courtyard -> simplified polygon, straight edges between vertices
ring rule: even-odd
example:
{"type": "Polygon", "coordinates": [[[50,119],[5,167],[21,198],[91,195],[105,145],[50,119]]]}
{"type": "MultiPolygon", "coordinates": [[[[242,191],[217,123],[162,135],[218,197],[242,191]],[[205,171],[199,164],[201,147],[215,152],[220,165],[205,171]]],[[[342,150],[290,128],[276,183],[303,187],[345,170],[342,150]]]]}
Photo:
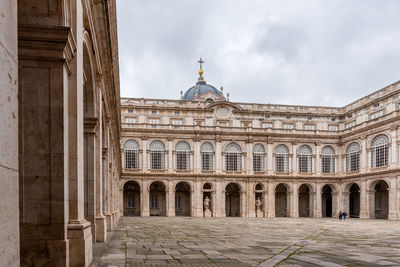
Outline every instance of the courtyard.
{"type": "Polygon", "coordinates": [[[295,219],[291,218],[276,218],[272,219],[256,218],[200,218],[178,217],[122,217],[120,221],[106,242],[94,244],[94,258],[92,266],[273,266],[400,266],[400,222],[383,220],[371,220],[349,219],[345,221],[329,218],[318,219],[310,218],[295,219]]]}

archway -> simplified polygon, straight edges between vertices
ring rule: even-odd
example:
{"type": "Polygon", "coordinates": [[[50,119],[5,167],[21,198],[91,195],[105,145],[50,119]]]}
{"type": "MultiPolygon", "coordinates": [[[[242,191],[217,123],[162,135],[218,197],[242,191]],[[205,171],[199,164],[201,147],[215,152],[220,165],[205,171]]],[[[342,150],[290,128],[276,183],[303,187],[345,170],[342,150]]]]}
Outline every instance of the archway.
{"type": "Polygon", "coordinates": [[[227,217],[240,217],[240,188],[238,184],[234,183],[231,183],[227,185],[226,190],[225,202],[226,214],[227,217]]]}
{"type": "Polygon", "coordinates": [[[191,216],[191,202],[190,195],[191,197],[190,187],[188,183],[184,182],[180,182],[176,185],[175,190],[175,216],[191,216]]]}
{"type": "Polygon", "coordinates": [[[360,189],[358,185],[354,183],[355,184],[352,184],[349,190],[349,214],[351,218],[359,218],[360,216],[360,189]]]}
{"type": "Polygon", "coordinates": [[[312,215],[312,206],[313,208],[312,202],[312,198],[310,192],[311,192],[310,187],[306,184],[302,184],[299,188],[299,203],[298,201],[299,209],[299,217],[311,217],[312,215]]]}
{"type": "Polygon", "coordinates": [[[140,187],[138,183],[134,181],[129,181],[124,185],[123,192],[123,215],[126,216],[140,216],[140,187]]]}
{"type": "Polygon", "coordinates": [[[329,185],[325,185],[322,189],[322,217],[332,217],[332,189],[329,185]]]}
{"type": "Polygon", "coordinates": [[[166,188],[164,184],[162,182],[156,181],[151,184],[150,187],[149,201],[150,203],[150,216],[166,216],[166,188]]]}
{"type": "Polygon", "coordinates": [[[381,180],[375,185],[374,190],[374,204],[375,218],[378,219],[386,219],[388,218],[389,208],[389,193],[388,191],[389,187],[388,185],[385,181],[381,180]]]}
{"type": "Polygon", "coordinates": [[[276,187],[275,192],[275,217],[288,217],[289,214],[287,194],[288,192],[287,186],[283,184],[280,184],[276,187]]]}

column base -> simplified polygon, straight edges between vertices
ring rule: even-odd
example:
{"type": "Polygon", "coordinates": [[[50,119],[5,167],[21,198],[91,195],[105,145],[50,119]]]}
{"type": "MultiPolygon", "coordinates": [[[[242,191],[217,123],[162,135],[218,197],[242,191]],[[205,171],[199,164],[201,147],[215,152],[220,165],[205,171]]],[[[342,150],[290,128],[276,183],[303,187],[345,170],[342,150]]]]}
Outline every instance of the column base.
{"type": "Polygon", "coordinates": [[[297,212],[293,212],[290,217],[293,218],[299,218],[299,213],[297,212]]]}
{"type": "Polygon", "coordinates": [[[92,261],[92,241],[91,226],[90,222],[85,220],[80,221],[70,221],[68,224],[68,229],[69,249],[70,253],[69,258],[69,262],[71,266],[88,266],[92,261]]]}
{"type": "Polygon", "coordinates": [[[175,217],[175,211],[168,211],[167,216],[168,217],[175,217]]]}
{"type": "Polygon", "coordinates": [[[21,240],[21,247],[20,254],[21,266],[45,266],[43,265],[65,267],[70,266],[69,261],[69,240],[28,240],[24,239],[26,240],[21,240]],[[49,253],[43,253],[43,251],[47,251],[49,253]]]}
{"type": "Polygon", "coordinates": [[[367,213],[360,213],[359,216],[360,219],[368,219],[369,217],[367,213]]]}
{"type": "Polygon", "coordinates": [[[96,242],[104,242],[106,241],[107,233],[107,228],[106,217],[103,215],[99,215],[95,217],[96,227],[96,242]]]}
{"type": "Polygon", "coordinates": [[[149,217],[150,216],[150,212],[148,211],[143,211],[141,215],[143,217],[149,217]]]}
{"type": "Polygon", "coordinates": [[[388,216],[388,220],[397,220],[397,213],[395,212],[389,212],[388,216]]]}
{"type": "Polygon", "coordinates": [[[252,218],[257,217],[259,216],[257,216],[255,211],[249,211],[248,213],[248,217],[252,218]]]}
{"type": "Polygon", "coordinates": [[[314,216],[316,218],[322,218],[322,212],[316,212],[314,216]]]}

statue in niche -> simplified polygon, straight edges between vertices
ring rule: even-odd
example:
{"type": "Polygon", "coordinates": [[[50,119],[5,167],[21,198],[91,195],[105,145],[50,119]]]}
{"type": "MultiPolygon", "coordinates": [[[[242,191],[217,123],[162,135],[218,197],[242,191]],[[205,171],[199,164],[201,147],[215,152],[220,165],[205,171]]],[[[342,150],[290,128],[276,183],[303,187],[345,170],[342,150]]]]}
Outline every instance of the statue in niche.
{"type": "Polygon", "coordinates": [[[206,196],[203,203],[204,203],[204,207],[205,211],[210,211],[210,205],[209,207],[210,203],[210,198],[209,200],[208,196],[206,196]]]}
{"type": "Polygon", "coordinates": [[[261,204],[262,204],[259,196],[256,200],[255,205],[256,203],[256,211],[261,211],[261,204]]]}

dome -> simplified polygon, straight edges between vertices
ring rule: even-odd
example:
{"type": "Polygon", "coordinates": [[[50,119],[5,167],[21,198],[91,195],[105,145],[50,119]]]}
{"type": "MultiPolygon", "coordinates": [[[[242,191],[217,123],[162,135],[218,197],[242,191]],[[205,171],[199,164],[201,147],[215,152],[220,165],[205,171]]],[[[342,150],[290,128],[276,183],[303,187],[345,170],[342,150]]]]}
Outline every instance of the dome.
{"type": "Polygon", "coordinates": [[[200,95],[204,94],[208,92],[212,92],[218,95],[222,95],[220,91],[213,86],[212,85],[208,85],[205,81],[200,81],[196,83],[196,85],[188,89],[183,96],[183,98],[182,99],[187,101],[189,100],[193,100],[196,95],[200,95]]]}

